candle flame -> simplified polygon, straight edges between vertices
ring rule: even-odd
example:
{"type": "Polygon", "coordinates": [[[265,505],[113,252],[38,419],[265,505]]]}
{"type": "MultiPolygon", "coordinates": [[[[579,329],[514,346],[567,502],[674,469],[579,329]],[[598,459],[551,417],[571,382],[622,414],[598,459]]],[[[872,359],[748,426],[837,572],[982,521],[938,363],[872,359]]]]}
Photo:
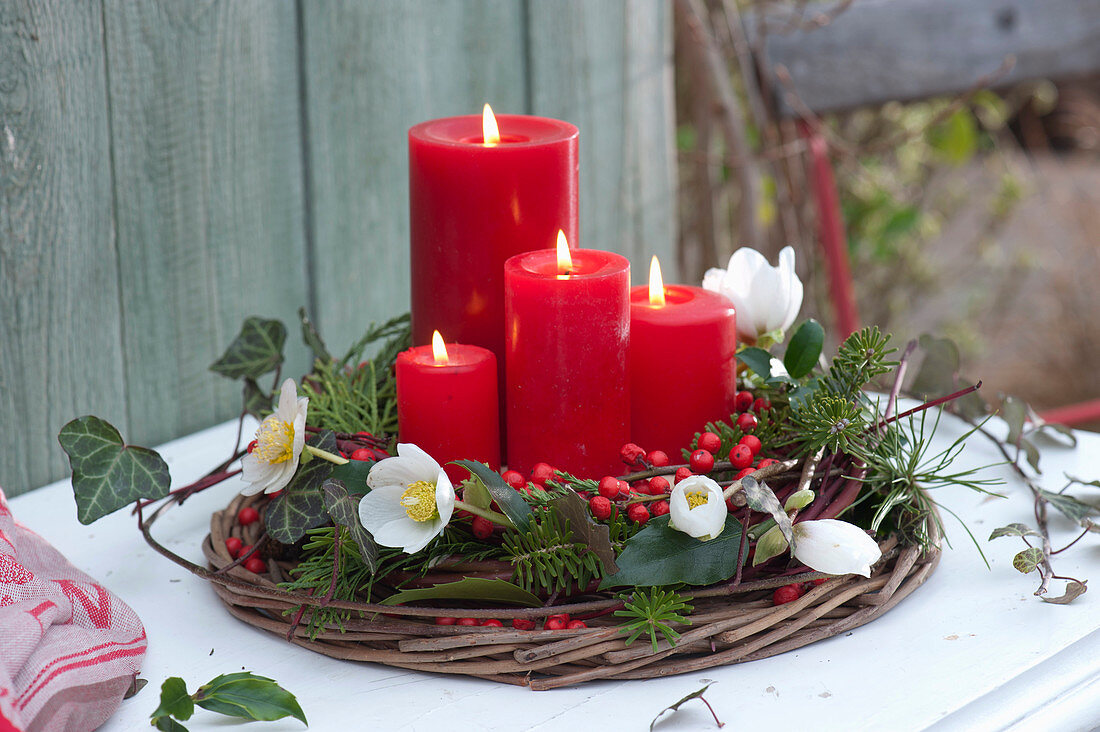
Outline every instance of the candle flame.
{"type": "Polygon", "coordinates": [[[570,275],[573,267],[568,242],[564,231],[559,229],[557,236],[557,261],[559,276],[561,278],[570,275]]]}
{"type": "Polygon", "coordinates": [[[651,306],[660,307],[666,304],[663,280],[658,260],[655,254],[651,260],[650,274],[649,279],[649,300],[651,306]]]}
{"type": "Polygon", "coordinates": [[[500,137],[499,130],[495,116],[489,104],[485,103],[483,109],[483,143],[487,146],[494,146],[500,142],[500,137]]]}
{"type": "Polygon", "coordinates": [[[434,330],[432,340],[432,347],[434,359],[436,365],[445,365],[449,364],[449,358],[444,340],[438,330],[434,330]]]}

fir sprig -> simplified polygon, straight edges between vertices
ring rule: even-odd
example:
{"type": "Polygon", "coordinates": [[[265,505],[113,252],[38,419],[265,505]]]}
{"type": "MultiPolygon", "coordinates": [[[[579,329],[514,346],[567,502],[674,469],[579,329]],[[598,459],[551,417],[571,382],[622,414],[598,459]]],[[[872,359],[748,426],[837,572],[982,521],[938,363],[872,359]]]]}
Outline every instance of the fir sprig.
{"type": "Polygon", "coordinates": [[[593,581],[602,577],[603,568],[599,558],[582,543],[576,541],[567,520],[560,518],[555,510],[545,509],[538,512],[536,520],[531,522],[526,531],[508,531],[503,538],[503,548],[513,565],[513,580],[527,591],[551,593],[574,589],[582,590],[593,581]]]}
{"type": "Polygon", "coordinates": [[[851,401],[858,399],[862,388],[874,378],[888,372],[898,365],[897,361],[888,360],[889,355],[897,351],[893,348],[889,348],[889,336],[881,333],[877,326],[871,326],[851,334],[840,347],[827,373],[820,381],[820,387],[836,396],[851,401]]]}
{"type": "Polygon", "coordinates": [[[629,645],[643,634],[647,634],[651,640],[653,652],[658,652],[658,632],[671,645],[675,645],[681,634],[672,627],[672,623],[691,624],[688,616],[694,608],[674,591],[651,586],[648,594],[639,589],[635,592],[619,595],[624,602],[624,609],[615,611],[614,615],[628,619],[620,627],[620,631],[629,635],[625,643],[629,645]]]}

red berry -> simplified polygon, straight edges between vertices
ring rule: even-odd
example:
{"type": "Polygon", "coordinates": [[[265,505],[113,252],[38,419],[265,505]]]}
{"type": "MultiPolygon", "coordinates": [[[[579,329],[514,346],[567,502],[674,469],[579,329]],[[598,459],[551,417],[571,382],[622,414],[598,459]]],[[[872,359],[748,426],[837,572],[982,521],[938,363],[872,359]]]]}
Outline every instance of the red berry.
{"type": "Polygon", "coordinates": [[[736,424],[742,431],[746,433],[750,432],[756,428],[758,424],[757,418],[753,415],[749,413],[743,413],[738,418],[736,424]]]}
{"type": "Polygon", "coordinates": [[[239,558],[240,557],[247,557],[253,549],[253,545],[249,544],[250,545],[242,545],[235,556],[239,558]]]}
{"type": "Polygon", "coordinates": [[[544,628],[548,630],[560,630],[566,628],[566,622],[558,618],[550,618],[544,623],[544,628]]]}
{"type": "Polygon", "coordinates": [[[748,467],[752,464],[753,458],[753,454],[750,448],[743,444],[738,444],[733,447],[729,454],[729,459],[733,467],[740,470],[748,467]]]}
{"type": "Polygon", "coordinates": [[[640,525],[644,524],[650,519],[650,514],[647,508],[642,503],[636,503],[630,505],[627,511],[627,515],[630,520],[640,525]]]}
{"type": "Polygon", "coordinates": [[[435,625],[455,625],[458,619],[454,617],[435,617],[435,625]]]}
{"type": "Polygon", "coordinates": [[[784,604],[798,599],[803,593],[800,585],[796,583],[783,586],[775,590],[773,594],[773,605],[779,605],[784,604]]]}
{"type": "Polygon", "coordinates": [[[655,467],[662,467],[670,464],[670,460],[668,456],[665,452],[659,450],[655,450],[648,453],[646,457],[647,462],[648,462],[655,467]]]}
{"type": "Polygon", "coordinates": [[[725,502],[727,509],[728,513],[736,513],[740,508],[734,504],[732,496],[726,499],[725,502]]]}
{"type": "Polygon", "coordinates": [[[721,447],[721,440],[720,436],[712,432],[705,432],[700,435],[697,444],[698,448],[706,450],[711,453],[715,453],[719,451],[721,447]]]}
{"type": "Polygon", "coordinates": [[[620,490],[620,482],[617,478],[610,476],[604,476],[599,482],[598,490],[599,495],[609,500],[613,500],[618,497],[620,490]]]}
{"type": "Polygon", "coordinates": [[[654,502],[651,506],[652,516],[660,516],[668,514],[670,510],[668,502],[664,500],[654,502]]]}
{"type": "Polygon", "coordinates": [[[247,570],[254,573],[259,574],[267,571],[267,565],[265,561],[257,556],[253,556],[243,563],[243,567],[247,570]]]}
{"type": "Polygon", "coordinates": [[[762,398],[756,398],[752,404],[751,411],[758,413],[758,414],[771,409],[771,403],[769,400],[762,398]]]}
{"type": "Polygon", "coordinates": [[[568,613],[559,613],[548,616],[548,620],[558,619],[567,624],[570,621],[571,617],[568,613]]]}
{"type": "Polygon", "coordinates": [[[759,469],[772,465],[779,463],[777,460],[768,458],[761,461],[757,467],[759,469]]]}
{"type": "Polygon", "coordinates": [[[252,440],[248,445],[246,449],[247,453],[252,453],[255,447],[257,446],[258,442],[257,440],[252,440]]]}
{"type": "Polygon", "coordinates": [[[819,579],[812,580],[810,584],[814,586],[819,586],[827,581],[827,578],[817,578],[819,579]]]}
{"type": "Polygon", "coordinates": [[[493,526],[492,522],[485,518],[480,516],[475,516],[472,522],[472,532],[476,538],[483,540],[487,539],[493,533],[493,526]]]}
{"type": "Polygon", "coordinates": [[[541,486],[554,477],[554,468],[546,462],[539,462],[534,465],[531,472],[531,482],[541,486]]]}
{"type": "Polygon", "coordinates": [[[234,537],[230,537],[225,540],[225,545],[228,552],[231,557],[235,558],[240,555],[240,551],[243,545],[241,539],[234,537]]]}
{"type": "Polygon", "coordinates": [[[736,475],[734,480],[740,480],[746,476],[752,474],[757,469],[750,466],[740,470],[736,475]]]}
{"type": "Polygon", "coordinates": [[[679,482],[689,477],[693,474],[691,469],[685,466],[677,469],[675,474],[675,478],[674,482],[678,483],[679,482]]]}
{"type": "Polygon", "coordinates": [[[504,482],[510,486],[518,490],[526,487],[527,482],[519,472],[514,470],[507,470],[502,475],[504,482]]]}
{"type": "Polygon", "coordinates": [[[669,492],[670,488],[668,480],[661,476],[657,476],[649,479],[649,494],[654,495],[664,494],[669,492]]]}
{"type": "Polygon", "coordinates": [[[704,474],[713,469],[715,460],[713,454],[709,451],[705,449],[699,449],[691,453],[689,462],[692,472],[699,474],[704,474]]]}
{"type": "Polygon", "coordinates": [[[753,455],[758,454],[762,447],[762,444],[759,438],[754,435],[746,434],[740,440],[739,444],[746,445],[752,451],[753,455]]]}
{"type": "Polygon", "coordinates": [[[597,496],[590,499],[589,503],[590,509],[594,517],[598,520],[605,520],[609,518],[611,514],[611,501],[607,498],[603,496],[597,496]]]}
{"type": "Polygon", "coordinates": [[[238,523],[243,526],[249,525],[255,522],[259,519],[259,512],[255,508],[248,506],[240,510],[237,517],[238,523]]]}
{"type": "Polygon", "coordinates": [[[355,433],[357,436],[371,438],[369,437],[373,437],[372,433],[365,431],[359,431],[355,433]]]}
{"type": "Polygon", "coordinates": [[[376,459],[375,450],[368,448],[360,448],[353,451],[350,455],[350,460],[363,461],[372,461],[376,459]]]}
{"type": "Polygon", "coordinates": [[[634,466],[638,464],[645,455],[645,451],[639,446],[633,443],[625,443],[620,450],[620,456],[623,462],[629,466],[634,466]]]}
{"type": "Polygon", "coordinates": [[[584,621],[578,620],[572,620],[567,624],[566,628],[571,630],[580,629],[584,629],[588,627],[584,621]]]}
{"type": "Polygon", "coordinates": [[[534,630],[536,626],[535,622],[528,619],[517,618],[512,620],[512,627],[519,630],[534,630]]]}
{"type": "Polygon", "coordinates": [[[629,496],[630,492],[630,486],[626,481],[618,480],[619,490],[619,496],[624,497],[629,496]]]}
{"type": "Polygon", "coordinates": [[[749,391],[740,391],[736,393],[735,400],[735,406],[736,410],[742,412],[748,410],[752,405],[754,401],[754,395],[749,391]]]}
{"type": "Polygon", "coordinates": [[[480,620],[473,618],[459,618],[456,623],[456,625],[461,626],[476,626],[480,625],[480,620]]]}
{"type": "Polygon", "coordinates": [[[487,619],[481,622],[481,627],[503,627],[503,623],[499,620],[490,618],[492,619],[487,619]]]}

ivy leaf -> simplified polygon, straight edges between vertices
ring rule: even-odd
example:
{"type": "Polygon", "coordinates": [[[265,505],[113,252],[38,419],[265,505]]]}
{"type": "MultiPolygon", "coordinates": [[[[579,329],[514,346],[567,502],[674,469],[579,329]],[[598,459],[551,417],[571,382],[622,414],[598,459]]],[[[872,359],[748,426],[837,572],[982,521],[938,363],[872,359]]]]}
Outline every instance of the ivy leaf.
{"type": "Polygon", "coordinates": [[[334,466],[331,474],[332,478],[342,482],[350,495],[362,496],[369,492],[366,481],[371,468],[375,463],[370,461],[351,460],[347,463],[334,466]]]}
{"type": "Polygon", "coordinates": [[[285,690],[273,680],[246,672],[241,672],[217,677],[199,689],[195,696],[195,703],[205,709],[229,716],[233,716],[250,720],[270,721],[292,716],[308,725],[306,718],[293,694],[285,690]]]}
{"type": "MultiPolygon", "coordinates": [[[[702,700],[702,696],[709,688],[713,682],[712,682],[689,694],[678,701],[662,710],[651,722],[649,729],[652,732],[659,719],[668,711],[678,711],[680,706],[689,701],[698,698],[702,700]]],[[[718,727],[721,728],[725,723],[719,722],[716,715],[715,720],[718,727]]],[[[714,715],[713,710],[710,712],[714,715]]]]}
{"type": "Polygon", "coordinates": [[[413,589],[399,592],[381,601],[382,605],[395,605],[432,599],[465,600],[504,603],[533,607],[541,607],[544,603],[537,596],[505,580],[477,578],[466,578],[458,581],[435,585],[429,588],[413,589]]]}
{"type": "MultiPolygon", "coordinates": [[[[194,713],[194,703],[187,691],[185,683],[181,677],[170,677],[162,683],[159,707],[150,715],[156,724],[161,718],[175,717],[180,720],[188,720],[194,713]]],[[[166,729],[161,727],[158,723],[158,729],[166,729]]]]}
{"type": "Polygon", "coordinates": [[[265,393],[254,379],[245,377],[244,381],[243,392],[243,410],[247,413],[259,419],[263,413],[272,411],[272,407],[273,395],[265,393]]]}
{"type": "Polygon", "coordinates": [[[771,377],[771,363],[772,355],[765,350],[757,347],[749,347],[741,350],[736,354],[737,359],[743,363],[751,370],[766,380],[771,377]]]}
{"type": "Polygon", "coordinates": [[[1076,447],[1077,443],[1077,438],[1072,429],[1063,424],[1055,423],[1045,423],[1038,430],[1039,435],[1052,442],[1065,447],[1076,447]]]}
{"type": "Polygon", "coordinates": [[[117,429],[109,423],[95,416],[85,416],[71,421],[62,427],[58,435],[58,441],[68,456],[72,474],[72,482],[79,520],[83,524],[89,524],[139,499],[160,499],[168,494],[170,483],[168,466],[158,453],[148,448],[126,445],[117,429]]]}
{"type": "Polygon", "coordinates": [[[531,510],[527,503],[514,488],[508,485],[498,473],[482,463],[468,460],[459,460],[452,463],[468,469],[472,476],[478,479],[483,484],[502,511],[512,522],[517,530],[525,531],[531,519],[531,510]]]}
{"type": "Polygon", "coordinates": [[[1041,536],[1041,534],[1022,523],[1013,523],[1006,526],[995,529],[991,534],[988,540],[990,541],[1003,536],[1016,536],[1020,537],[1029,536],[1041,536]]]}
{"type": "Polygon", "coordinates": [[[758,483],[752,476],[746,476],[742,480],[742,485],[748,506],[754,511],[771,515],[775,520],[781,532],[788,543],[793,543],[793,528],[791,520],[772,490],[765,484],[758,483]]]}
{"type": "Polygon", "coordinates": [[[958,348],[952,340],[924,334],[919,338],[919,344],[924,354],[921,364],[908,390],[926,399],[942,396],[954,391],[959,369],[960,360],[958,348]]]}
{"type": "Polygon", "coordinates": [[[1013,567],[1022,573],[1026,574],[1032,572],[1040,565],[1043,560],[1043,554],[1041,549],[1037,547],[1031,547],[1018,553],[1013,560],[1013,567]]]}
{"type": "Polygon", "coordinates": [[[1007,444],[1014,445],[1020,440],[1027,417],[1027,405],[1021,400],[1012,396],[1007,396],[1004,400],[1001,407],[1001,415],[1008,427],[1008,434],[1005,440],[1007,444]]]}
{"type": "Polygon", "coordinates": [[[303,340],[310,349],[313,354],[315,359],[320,359],[327,362],[333,359],[317,329],[307,315],[305,307],[300,307],[298,313],[300,321],[303,340]]]}
{"type": "Polygon", "coordinates": [[[809,319],[801,324],[792,337],[784,355],[783,363],[792,378],[799,379],[808,374],[817,363],[822,351],[824,340],[824,330],[820,323],[813,319],[809,319]]]}
{"type": "Polygon", "coordinates": [[[602,563],[605,575],[613,574],[619,570],[615,560],[615,553],[610,541],[610,530],[607,525],[595,522],[592,518],[588,503],[571,491],[552,500],[549,505],[552,509],[557,511],[562,518],[567,520],[574,540],[585,545],[588,551],[595,553],[602,563]]]}
{"type": "Polygon", "coordinates": [[[1029,437],[1022,437],[1019,444],[1025,455],[1028,463],[1036,473],[1042,474],[1039,468],[1040,454],[1038,448],[1034,444],[1029,437]]]}
{"type": "Polygon", "coordinates": [[[1051,598],[1044,596],[1040,597],[1043,601],[1053,604],[1068,604],[1078,597],[1084,594],[1087,590],[1086,583],[1074,580],[1068,582],[1063,595],[1056,598],[1051,598]]]}
{"type": "Polygon", "coordinates": [[[172,718],[167,716],[153,717],[151,724],[158,730],[165,732],[188,732],[187,728],[172,718]]]}
{"type": "Polygon", "coordinates": [[[718,537],[703,542],[670,527],[668,514],[649,520],[643,529],[628,540],[617,560],[619,570],[616,574],[605,577],[599,589],[623,586],[659,586],[679,584],[707,585],[727,579],[736,573],[742,525],[732,516],[727,516],[725,525],[718,537]]]}
{"type": "Polygon", "coordinates": [[[1069,482],[1085,486],[1090,486],[1100,488],[1100,479],[1096,480],[1088,481],[1072,476],[1067,473],[1063,474],[1069,482]]]}
{"type": "MultiPolygon", "coordinates": [[[[279,543],[294,544],[304,536],[308,530],[325,524],[329,518],[321,488],[333,471],[333,464],[323,459],[315,458],[308,463],[300,466],[296,474],[280,495],[268,504],[264,515],[265,525],[270,536],[279,543]]],[[[323,450],[334,453],[338,450],[334,433],[327,430],[311,438],[310,443],[323,450]]]]}
{"type": "Polygon", "coordinates": [[[279,320],[266,320],[254,316],[246,319],[239,334],[220,358],[210,366],[210,370],[231,379],[248,378],[257,379],[264,374],[274,370],[283,363],[283,350],[287,334],[286,327],[279,320]]]}
{"type": "Polygon", "coordinates": [[[1052,492],[1040,489],[1040,497],[1048,502],[1069,519],[1085,527],[1090,523],[1089,517],[1100,514],[1100,508],[1080,500],[1068,494],[1052,492]]]}
{"type": "Polygon", "coordinates": [[[340,481],[330,478],[322,484],[325,509],[328,514],[337,525],[346,527],[358,547],[363,560],[369,567],[372,574],[377,570],[378,546],[360,521],[358,509],[358,497],[352,497],[340,481]]]}

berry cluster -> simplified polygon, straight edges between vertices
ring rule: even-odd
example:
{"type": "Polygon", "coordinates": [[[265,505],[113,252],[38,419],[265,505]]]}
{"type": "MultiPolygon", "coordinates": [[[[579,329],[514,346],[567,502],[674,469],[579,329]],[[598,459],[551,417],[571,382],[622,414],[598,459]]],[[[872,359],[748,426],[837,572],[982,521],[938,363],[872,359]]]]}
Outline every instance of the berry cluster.
{"type": "Polygon", "coordinates": [[[776,589],[773,594],[773,605],[781,605],[798,599],[807,591],[813,587],[818,586],[827,581],[826,577],[803,583],[794,583],[782,586],[776,589]]]}
{"type": "MultiPolygon", "coordinates": [[[[499,620],[493,618],[481,620],[473,618],[459,618],[442,616],[435,618],[435,625],[456,626],[503,627],[503,623],[499,620]]],[[[542,627],[547,630],[559,630],[566,629],[571,630],[584,629],[588,627],[584,621],[570,618],[569,614],[563,613],[548,616],[542,627]]],[[[512,628],[519,630],[537,630],[537,622],[527,619],[517,618],[512,620],[512,628]]]]}
{"type": "MultiPolygon", "coordinates": [[[[268,569],[267,563],[255,553],[255,548],[252,544],[245,545],[240,538],[230,536],[224,541],[228,554],[235,559],[244,558],[240,565],[245,569],[256,574],[265,573],[268,569]]],[[[237,522],[241,527],[250,525],[259,520],[260,516],[258,510],[248,505],[239,511],[237,517],[237,522]]]]}

